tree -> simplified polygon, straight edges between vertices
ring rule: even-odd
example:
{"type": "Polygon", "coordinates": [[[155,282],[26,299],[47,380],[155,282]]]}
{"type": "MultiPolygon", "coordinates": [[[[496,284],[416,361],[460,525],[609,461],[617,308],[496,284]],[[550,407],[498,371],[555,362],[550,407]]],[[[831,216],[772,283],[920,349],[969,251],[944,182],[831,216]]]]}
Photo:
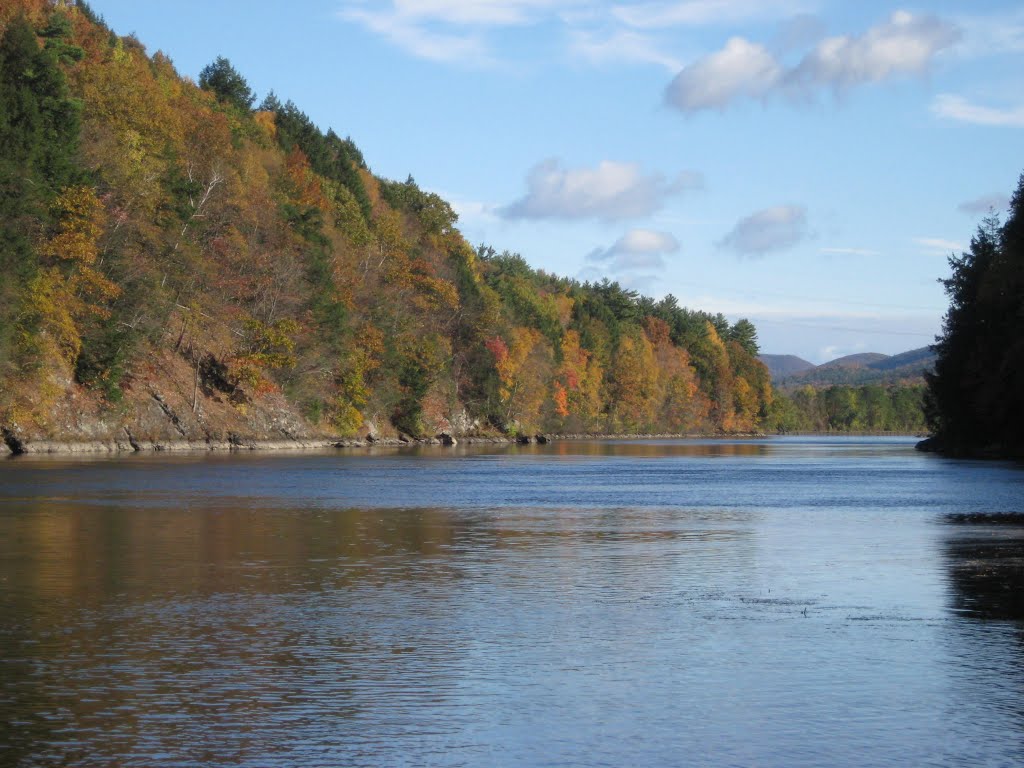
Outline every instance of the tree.
{"type": "Polygon", "coordinates": [[[949,259],[952,275],[942,282],[950,300],[941,335],[937,339],[935,372],[927,377],[926,413],[934,438],[930,445],[948,453],[1024,456],[1024,179],[1023,175],[1011,202],[1009,220],[1001,227],[994,215],[985,219],[971,242],[970,251],[949,259]]]}
{"type": "Polygon", "coordinates": [[[203,68],[199,77],[199,84],[201,88],[213,92],[220,101],[234,106],[243,111],[247,112],[251,110],[256,97],[245,79],[231,64],[227,58],[218,56],[215,61],[203,68]]]}
{"type": "Polygon", "coordinates": [[[759,352],[756,327],[748,320],[742,319],[730,328],[728,335],[728,340],[737,342],[750,356],[756,356],[759,352]]]}
{"type": "Polygon", "coordinates": [[[54,197],[78,175],[74,160],[79,136],[79,104],[68,97],[65,79],[52,53],[40,49],[34,29],[23,16],[17,16],[0,37],[0,373],[9,356],[15,319],[24,309],[18,305],[27,297],[26,288],[35,278],[39,264],[34,244],[41,239],[50,220],[49,206],[54,197]]]}

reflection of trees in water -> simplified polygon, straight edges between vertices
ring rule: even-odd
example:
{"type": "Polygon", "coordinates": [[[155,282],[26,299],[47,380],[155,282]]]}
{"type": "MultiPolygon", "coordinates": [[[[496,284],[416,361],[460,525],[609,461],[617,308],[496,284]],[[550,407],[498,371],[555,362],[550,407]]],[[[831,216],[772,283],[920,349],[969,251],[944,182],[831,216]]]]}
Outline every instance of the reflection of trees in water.
{"type": "MultiPolygon", "coordinates": [[[[1017,758],[1024,747],[1024,666],[1024,560],[1024,513],[990,514],[949,514],[944,520],[948,527],[943,549],[951,607],[956,616],[944,634],[949,661],[948,675],[957,710],[971,712],[973,720],[993,734],[993,744],[1016,734],[1017,758]]],[[[1007,754],[1005,759],[994,764],[1018,764],[1007,754]]]]}
{"type": "MultiPolygon", "coordinates": [[[[267,743],[260,730],[323,728],[329,722],[341,733],[368,703],[363,692],[388,681],[413,695],[454,687],[440,680],[452,666],[430,661],[431,653],[457,658],[461,651],[439,642],[456,606],[451,562],[461,548],[492,544],[497,534],[471,515],[444,510],[258,510],[217,499],[201,511],[168,508],[84,507],[40,502],[23,504],[0,520],[0,765],[71,764],[135,755],[142,764],[162,751],[201,764],[255,760],[286,746],[267,743]],[[308,713],[318,707],[320,725],[311,722],[308,713]]],[[[381,739],[388,734],[388,723],[379,724],[381,739]]]]}
{"type": "Polygon", "coordinates": [[[952,607],[959,613],[981,619],[1024,621],[1024,513],[997,514],[950,515],[945,520],[952,528],[952,534],[945,543],[944,549],[951,590],[952,607]]]}
{"type": "Polygon", "coordinates": [[[527,451],[539,453],[553,453],[560,456],[607,456],[644,458],[730,456],[758,456],[769,455],[773,448],[767,441],[739,441],[723,439],[719,441],[691,440],[660,441],[628,440],[617,441],[601,440],[578,440],[558,441],[548,446],[538,447],[526,447],[527,451]]]}

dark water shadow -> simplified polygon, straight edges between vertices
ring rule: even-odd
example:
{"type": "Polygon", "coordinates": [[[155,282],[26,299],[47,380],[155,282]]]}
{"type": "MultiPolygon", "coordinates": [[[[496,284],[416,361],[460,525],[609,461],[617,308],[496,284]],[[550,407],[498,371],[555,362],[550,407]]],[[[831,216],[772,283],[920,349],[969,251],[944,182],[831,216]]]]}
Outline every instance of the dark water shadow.
{"type": "Polygon", "coordinates": [[[986,620],[1002,620],[1024,622],[1024,512],[951,514],[944,517],[943,522],[950,527],[950,534],[944,543],[943,551],[950,590],[951,608],[959,614],[986,620]]]}

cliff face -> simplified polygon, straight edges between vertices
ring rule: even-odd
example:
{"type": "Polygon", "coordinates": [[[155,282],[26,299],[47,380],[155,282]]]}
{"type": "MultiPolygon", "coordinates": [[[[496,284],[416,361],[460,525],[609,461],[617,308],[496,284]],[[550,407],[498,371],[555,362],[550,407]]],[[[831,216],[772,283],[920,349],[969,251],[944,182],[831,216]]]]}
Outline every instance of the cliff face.
{"type": "Polygon", "coordinates": [[[50,440],[125,447],[164,444],[230,445],[260,440],[314,442],[344,436],[456,433],[752,431],[772,398],[767,370],[756,359],[756,333],[749,323],[680,308],[670,296],[658,303],[612,283],[581,284],[535,271],[518,255],[471,248],[456,228],[457,217],[448,203],[415,184],[376,178],[353,142],[316,126],[293,104],[269,95],[257,109],[243,77],[220,58],[200,77],[204,89],[179,76],[167,56],[147,54],[139,40],[117,36],[82,3],[66,6],[45,0],[10,0],[0,8],[0,422],[9,445],[50,440]]]}

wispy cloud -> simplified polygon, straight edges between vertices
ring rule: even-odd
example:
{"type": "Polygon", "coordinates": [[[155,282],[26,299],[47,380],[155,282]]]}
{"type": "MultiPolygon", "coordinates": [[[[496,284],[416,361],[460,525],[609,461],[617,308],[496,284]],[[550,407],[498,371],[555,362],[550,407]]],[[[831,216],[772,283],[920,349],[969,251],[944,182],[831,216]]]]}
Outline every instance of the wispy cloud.
{"type": "Polygon", "coordinates": [[[1024,53],[1024,8],[987,14],[966,14],[954,16],[954,21],[963,31],[963,38],[957,46],[957,54],[969,57],[989,57],[995,55],[1024,53]]]}
{"type": "Polygon", "coordinates": [[[754,256],[761,256],[769,252],[791,248],[807,237],[807,216],[805,207],[794,205],[781,205],[758,211],[739,220],[730,232],[720,242],[718,246],[732,250],[741,255],[754,256]]]}
{"type": "Polygon", "coordinates": [[[960,203],[956,208],[961,212],[970,215],[984,215],[992,211],[997,213],[1001,213],[1008,209],[1010,202],[1010,197],[1004,194],[996,193],[983,196],[960,203]]]}
{"type": "Polygon", "coordinates": [[[947,255],[951,252],[959,252],[963,251],[965,247],[962,243],[942,238],[932,237],[918,237],[913,239],[913,242],[919,246],[924,253],[932,254],[947,255]]]}
{"type": "Polygon", "coordinates": [[[669,197],[703,186],[701,174],[687,170],[670,179],[659,173],[645,174],[637,164],[603,161],[594,168],[563,169],[558,159],[549,159],[540,163],[529,172],[527,179],[528,192],[525,196],[499,211],[502,216],[511,219],[561,218],[571,219],[594,218],[609,220],[635,218],[648,215],[661,208],[669,197]]]}
{"type": "Polygon", "coordinates": [[[657,65],[671,72],[678,71],[682,65],[679,59],[661,50],[658,42],[648,35],[630,30],[620,30],[610,34],[600,35],[590,31],[575,31],[570,38],[570,53],[577,58],[596,65],[619,62],[649,64],[657,65]]]}
{"type": "Polygon", "coordinates": [[[548,18],[556,17],[565,9],[576,5],[576,0],[475,0],[469,3],[458,0],[397,0],[376,4],[363,3],[358,0],[347,0],[338,12],[338,18],[363,26],[414,57],[441,62],[458,62],[479,65],[493,65],[495,59],[485,36],[486,31],[503,28],[530,26],[548,18]]]}
{"type": "Polygon", "coordinates": [[[1015,127],[1024,127],[1024,105],[1020,106],[1004,108],[982,106],[973,103],[961,96],[952,94],[943,94],[936,97],[932,104],[932,112],[939,117],[979,125],[1015,127]]]}
{"type": "Polygon", "coordinates": [[[878,251],[867,249],[847,247],[826,247],[820,249],[820,253],[828,255],[840,255],[864,257],[877,256],[881,254],[878,251]]]}
{"type": "MultiPolygon", "coordinates": [[[[521,26],[533,23],[540,17],[575,4],[568,0],[474,0],[470,2],[463,0],[392,0],[379,4],[386,9],[381,12],[413,22],[434,22],[467,27],[490,27],[521,26]]],[[[350,9],[361,8],[363,3],[350,3],[346,6],[350,9]]]]}
{"type": "Polygon", "coordinates": [[[392,12],[371,11],[360,8],[348,8],[338,14],[344,19],[358,23],[415,57],[427,60],[441,62],[471,61],[479,64],[488,63],[489,57],[482,37],[476,32],[451,33],[425,27],[402,15],[392,12]]]}
{"type": "Polygon", "coordinates": [[[721,109],[741,98],[765,99],[780,93],[803,96],[812,95],[819,89],[845,90],[855,86],[886,80],[897,76],[923,73],[938,54],[952,46],[960,38],[960,31],[952,24],[930,14],[918,15],[897,11],[886,21],[871,28],[859,36],[837,36],[823,39],[794,66],[787,67],[764,46],[739,37],[731,38],[721,50],[699,59],[681,70],[666,89],[665,98],[670,105],[689,113],[705,109],[721,109]]]}
{"type": "Polygon", "coordinates": [[[744,21],[784,18],[806,12],[815,8],[819,3],[803,0],[670,0],[665,2],[643,2],[635,4],[613,6],[612,13],[617,19],[628,26],[644,29],[657,29],[682,26],[722,26],[744,21]]]}

